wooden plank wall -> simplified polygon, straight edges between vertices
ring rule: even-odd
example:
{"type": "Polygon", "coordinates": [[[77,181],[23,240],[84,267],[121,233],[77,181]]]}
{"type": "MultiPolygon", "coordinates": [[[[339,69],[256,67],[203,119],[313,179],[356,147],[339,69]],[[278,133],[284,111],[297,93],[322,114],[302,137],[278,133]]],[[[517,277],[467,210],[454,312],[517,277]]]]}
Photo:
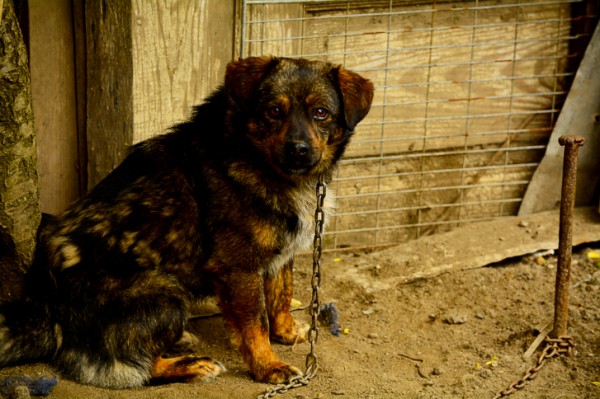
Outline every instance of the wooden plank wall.
{"type": "Polygon", "coordinates": [[[75,81],[74,39],[71,0],[31,0],[29,4],[29,49],[34,122],[38,144],[38,166],[40,186],[40,198],[42,211],[52,213],[59,212],[78,197],[79,192],[75,81]]]}
{"type": "Polygon", "coordinates": [[[133,106],[134,124],[133,143],[138,142],[162,132],[174,123],[188,119],[192,105],[199,103],[217,87],[223,80],[226,64],[233,58],[234,22],[234,2],[218,0],[187,0],[179,2],[134,0],[132,20],[133,60],[133,106]]]}
{"type": "Polygon", "coordinates": [[[209,0],[155,1],[133,0],[127,1],[109,0],[29,0],[30,54],[34,111],[38,143],[42,211],[53,213],[63,210],[85,190],[95,185],[122,161],[130,145],[162,132],[172,124],[189,117],[191,107],[203,99],[222,82],[226,64],[233,58],[235,1],[209,0]]]}
{"type": "Polygon", "coordinates": [[[304,40],[294,39],[303,36],[303,23],[301,19],[305,17],[305,8],[303,4],[291,4],[273,4],[257,7],[251,7],[249,10],[248,20],[258,22],[248,25],[246,28],[247,42],[244,50],[244,56],[251,55],[264,55],[291,56],[297,55],[302,53],[304,40]],[[264,24],[257,21],[269,21],[271,20],[279,20],[279,22],[264,24]],[[264,40],[264,38],[284,38],[283,41],[276,40],[272,41],[268,40],[264,40]]]}

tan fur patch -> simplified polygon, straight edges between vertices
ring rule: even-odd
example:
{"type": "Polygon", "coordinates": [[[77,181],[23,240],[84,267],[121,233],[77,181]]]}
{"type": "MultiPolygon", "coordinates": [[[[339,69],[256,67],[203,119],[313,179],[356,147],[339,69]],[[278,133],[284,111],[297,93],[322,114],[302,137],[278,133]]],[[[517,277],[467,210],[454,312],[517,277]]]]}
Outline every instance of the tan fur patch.
{"type": "Polygon", "coordinates": [[[119,243],[119,247],[123,253],[124,253],[128,252],[131,247],[135,244],[138,232],[134,232],[128,231],[123,234],[123,237],[119,243]]]}
{"type": "Polygon", "coordinates": [[[101,237],[106,237],[110,232],[111,228],[111,224],[107,219],[99,221],[87,230],[91,233],[97,234],[101,237]]]}
{"type": "Polygon", "coordinates": [[[66,243],[62,248],[61,252],[63,256],[62,268],[65,269],[79,264],[81,260],[79,248],[75,245],[70,243],[66,243]]]}
{"type": "Polygon", "coordinates": [[[151,266],[158,265],[162,262],[162,258],[159,252],[151,248],[150,244],[144,240],[140,240],[134,245],[132,252],[136,255],[138,260],[141,265],[146,266],[151,266]]]}
{"type": "Polygon", "coordinates": [[[177,241],[180,237],[180,235],[178,231],[177,230],[173,230],[168,232],[165,238],[166,238],[167,242],[172,243],[177,241]]]}
{"type": "Polygon", "coordinates": [[[162,209],[161,214],[164,217],[170,217],[174,215],[175,213],[175,208],[171,206],[167,206],[162,209]]]}
{"type": "Polygon", "coordinates": [[[267,225],[263,223],[254,223],[252,226],[252,233],[255,238],[256,242],[261,246],[265,248],[274,248],[277,244],[276,240],[277,236],[275,229],[271,226],[267,225]]]}
{"type": "Polygon", "coordinates": [[[56,343],[56,348],[57,352],[61,347],[63,342],[63,338],[62,329],[61,327],[57,322],[54,326],[54,331],[56,343]]]}
{"type": "Polygon", "coordinates": [[[79,264],[81,260],[79,248],[74,244],[65,236],[57,235],[59,236],[52,237],[49,241],[49,247],[53,265],[65,269],[79,264]]]}

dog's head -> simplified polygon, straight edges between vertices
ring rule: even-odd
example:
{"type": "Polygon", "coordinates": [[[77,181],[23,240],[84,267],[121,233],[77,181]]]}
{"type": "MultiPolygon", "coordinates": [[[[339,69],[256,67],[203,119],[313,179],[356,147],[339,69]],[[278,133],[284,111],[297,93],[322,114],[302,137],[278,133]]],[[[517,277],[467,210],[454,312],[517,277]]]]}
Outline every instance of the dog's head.
{"type": "Polygon", "coordinates": [[[244,135],[247,142],[280,174],[290,178],[326,172],[340,158],[356,126],[368,114],[373,96],[373,86],[371,82],[346,69],[323,62],[298,59],[263,57],[253,57],[229,63],[224,86],[229,100],[229,117],[236,127],[235,131],[244,135]]]}

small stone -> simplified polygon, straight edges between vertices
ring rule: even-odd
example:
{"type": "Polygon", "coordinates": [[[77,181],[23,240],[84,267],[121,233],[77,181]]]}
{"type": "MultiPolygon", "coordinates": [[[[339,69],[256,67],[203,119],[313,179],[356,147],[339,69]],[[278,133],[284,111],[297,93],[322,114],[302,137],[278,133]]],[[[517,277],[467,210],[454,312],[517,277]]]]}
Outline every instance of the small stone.
{"type": "Polygon", "coordinates": [[[466,323],[467,318],[463,315],[459,314],[454,314],[456,315],[452,315],[446,316],[443,320],[444,322],[448,324],[462,324],[466,323]]]}
{"type": "Polygon", "coordinates": [[[373,308],[369,308],[364,310],[361,312],[365,315],[370,315],[374,313],[374,309],[373,308]]]}
{"type": "Polygon", "coordinates": [[[434,384],[434,382],[430,380],[428,380],[424,382],[423,385],[424,386],[433,386],[434,384]]]}
{"type": "Polygon", "coordinates": [[[330,392],[333,393],[331,394],[338,396],[342,396],[347,394],[342,390],[334,390],[330,392]]]}
{"type": "Polygon", "coordinates": [[[525,221],[526,220],[521,220],[518,225],[520,227],[524,227],[524,228],[529,226],[529,222],[525,221]]]}
{"type": "Polygon", "coordinates": [[[373,339],[378,339],[379,337],[380,336],[376,333],[369,333],[368,336],[368,338],[373,339]]]}
{"type": "Polygon", "coordinates": [[[434,367],[432,371],[432,375],[438,376],[442,374],[443,374],[443,370],[442,369],[438,367],[434,367]]]}
{"type": "Polygon", "coordinates": [[[477,312],[475,316],[478,319],[483,320],[485,317],[485,315],[481,312],[477,312]]]}
{"type": "Polygon", "coordinates": [[[432,322],[436,320],[437,319],[437,315],[433,314],[430,314],[428,317],[429,321],[432,322]]]}

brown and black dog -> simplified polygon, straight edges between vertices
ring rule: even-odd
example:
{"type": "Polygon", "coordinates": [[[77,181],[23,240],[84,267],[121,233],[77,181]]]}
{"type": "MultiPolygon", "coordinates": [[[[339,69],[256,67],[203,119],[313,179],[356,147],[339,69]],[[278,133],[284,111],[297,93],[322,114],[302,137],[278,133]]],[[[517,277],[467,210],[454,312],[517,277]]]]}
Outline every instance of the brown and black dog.
{"type": "Polygon", "coordinates": [[[228,64],[224,85],[195,110],[192,120],[174,127],[171,132],[135,145],[125,161],[91,191],[62,214],[47,219],[40,230],[36,260],[31,267],[27,300],[0,306],[0,366],[39,359],[49,360],[67,377],[86,384],[114,388],[135,387],[150,383],[203,380],[218,375],[225,367],[210,358],[189,355],[169,358],[163,355],[191,338],[185,329],[192,302],[215,294],[234,345],[239,349],[255,380],[279,384],[301,371],[277,359],[269,340],[291,344],[305,335],[292,318],[289,310],[292,292],[292,258],[295,252],[309,248],[314,230],[315,186],[321,174],[328,182],[356,127],[370,109],[374,85],[354,72],[327,63],[300,59],[260,57],[239,60],[228,64]]]}

